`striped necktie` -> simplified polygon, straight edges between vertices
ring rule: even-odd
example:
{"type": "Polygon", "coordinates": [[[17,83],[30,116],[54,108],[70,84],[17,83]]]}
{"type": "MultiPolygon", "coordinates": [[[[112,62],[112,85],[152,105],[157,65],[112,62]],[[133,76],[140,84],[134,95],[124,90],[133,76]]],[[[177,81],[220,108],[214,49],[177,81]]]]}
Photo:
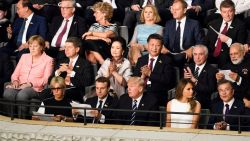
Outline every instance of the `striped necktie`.
{"type": "Polygon", "coordinates": [[[130,122],[131,120],[130,125],[134,125],[135,123],[136,112],[133,110],[137,110],[137,100],[135,100],[134,99],[132,108],[133,112],[131,116],[131,119],[130,122]]]}

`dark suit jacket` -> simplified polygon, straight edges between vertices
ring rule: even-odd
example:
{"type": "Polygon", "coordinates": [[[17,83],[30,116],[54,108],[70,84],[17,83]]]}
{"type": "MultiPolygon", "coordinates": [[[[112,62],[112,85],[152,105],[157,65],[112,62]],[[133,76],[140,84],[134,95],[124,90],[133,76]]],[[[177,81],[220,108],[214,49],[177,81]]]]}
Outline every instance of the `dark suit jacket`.
{"type": "MultiPolygon", "coordinates": [[[[75,87],[81,90],[81,92],[85,93],[85,87],[91,85],[93,81],[94,76],[93,75],[93,69],[91,65],[88,61],[84,59],[79,56],[74,66],[73,71],[75,71],[75,76],[70,78],[71,82],[73,85],[75,87]]],[[[69,63],[70,60],[67,58],[57,63],[55,69],[56,71],[59,68],[61,63],[69,63]]],[[[60,74],[60,76],[65,78],[67,74],[68,73],[64,72],[60,74]]]]}
{"type": "MultiPolygon", "coordinates": [[[[241,21],[235,18],[232,22],[226,34],[226,35],[232,39],[232,43],[238,42],[239,43],[245,43],[247,35],[246,31],[247,31],[244,23],[241,21]]],[[[206,38],[206,44],[209,50],[210,55],[213,54],[215,48],[215,44],[217,40],[218,36],[209,26],[208,32],[206,38]]],[[[222,49],[221,54],[217,57],[218,61],[219,67],[223,66],[224,63],[230,61],[229,56],[229,48],[226,43],[222,43],[222,49]]],[[[209,23],[209,25],[213,27],[215,30],[219,32],[222,22],[222,18],[220,18],[209,23]]]]}
{"type": "MultiPolygon", "coordinates": [[[[186,50],[190,48],[190,47],[198,44],[202,44],[204,43],[204,39],[201,33],[201,30],[198,21],[197,21],[187,18],[186,21],[184,29],[183,38],[183,43],[182,45],[184,50],[186,50]]],[[[176,26],[176,20],[175,19],[168,21],[166,24],[163,36],[164,38],[164,43],[165,47],[169,49],[172,52],[177,52],[178,48],[177,50],[174,45],[176,26]]]]}
{"type": "MultiPolygon", "coordinates": [[[[117,97],[113,97],[109,95],[108,96],[104,104],[103,109],[112,109],[116,108],[118,103],[118,99],[117,97]]],[[[98,98],[96,95],[95,97],[89,98],[85,101],[86,104],[90,104],[92,108],[96,108],[98,102],[98,98]]],[[[102,110],[101,115],[102,113],[105,117],[105,123],[112,123],[111,119],[112,117],[113,111],[108,111],[102,110]]],[[[90,122],[94,121],[93,120],[93,118],[91,118],[90,122]]]]}
{"type": "Polygon", "coordinates": [[[2,97],[4,84],[5,82],[9,82],[10,80],[11,75],[13,71],[13,67],[8,56],[5,54],[0,53],[0,98],[2,97]]]}
{"type": "MultiPolygon", "coordinates": [[[[46,39],[47,29],[47,23],[45,18],[37,15],[35,14],[34,14],[28,27],[26,37],[27,42],[29,38],[34,35],[39,35],[43,37],[45,39],[46,39]]],[[[14,23],[13,26],[13,34],[12,39],[15,45],[16,45],[17,42],[17,38],[23,22],[25,20],[22,18],[17,18],[14,23]]],[[[17,45],[18,47],[21,45],[17,45]]]]}
{"type": "Polygon", "coordinates": [[[244,58],[242,62],[238,64],[235,64],[237,65],[230,63],[232,62],[228,63],[225,63],[227,64],[223,67],[221,68],[227,70],[231,70],[233,72],[238,73],[238,74],[242,79],[240,86],[239,84],[238,86],[236,82],[233,83],[233,85],[235,92],[238,95],[233,95],[237,98],[242,100],[246,95],[246,91],[249,90],[250,90],[249,85],[250,87],[250,62],[249,58],[244,58]]]}
{"type": "MultiPolygon", "coordinates": [[[[87,31],[86,29],[86,25],[84,19],[78,16],[74,15],[73,19],[68,35],[68,37],[80,37],[87,31]]],[[[53,18],[53,19],[50,26],[49,27],[49,32],[47,40],[50,42],[51,42],[56,33],[59,29],[64,19],[62,16],[60,16],[53,18]]]]}
{"type": "MultiPolygon", "coordinates": [[[[158,114],[155,114],[147,112],[137,112],[135,118],[135,125],[143,125],[143,126],[147,125],[151,126],[155,125],[159,125],[159,119],[157,115],[158,114]],[[158,122],[153,122],[153,121],[157,121],[158,122]]],[[[157,111],[159,107],[156,99],[150,95],[144,93],[140,102],[137,110],[141,110],[142,111],[144,110],[157,111]]],[[[132,98],[129,97],[128,94],[125,94],[120,97],[117,109],[123,109],[132,110],[132,98]]],[[[120,124],[129,125],[131,121],[130,120],[133,112],[117,112],[116,115],[117,119],[121,122],[119,122],[120,124]]]]}
{"type": "MultiPolygon", "coordinates": [[[[199,76],[198,75],[198,80],[197,84],[194,88],[194,89],[196,93],[196,99],[200,102],[203,109],[210,109],[211,107],[211,94],[216,91],[217,85],[216,86],[217,81],[215,75],[217,71],[217,69],[210,65],[211,64],[206,63],[199,76]]],[[[195,70],[195,64],[193,63],[189,65],[189,66],[193,74],[194,74],[195,70]]]]}
{"type": "MultiPolygon", "coordinates": [[[[155,5],[157,8],[158,9],[164,9],[169,8],[171,3],[170,2],[169,0],[155,0],[155,5]]],[[[140,6],[141,8],[144,2],[144,0],[133,0],[132,3],[132,5],[139,4],[140,6]]]]}
{"type": "MultiPolygon", "coordinates": [[[[148,87],[147,89],[147,93],[154,93],[152,94],[157,95],[160,97],[162,97],[162,93],[163,94],[167,95],[167,91],[173,87],[174,87],[174,81],[175,75],[173,67],[171,65],[171,61],[169,57],[165,55],[160,54],[154,67],[153,71],[150,76],[149,79],[150,82],[151,80],[151,87],[148,87]]],[[[134,70],[134,76],[139,76],[140,78],[141,74],[140,70],[144,65],[148,65],[148,61],[149,55],[144,55],[138,59],[138,61],[134,70]]]]}
{"type": "MultiPolygon", "coordinates": [[[[230,110],[229,109],[229,114],[232,115],[244,115],[245,111],[243,102],[236,99],[235,100],[230,110]]],[[[211,114],[223,114],[224,103],[220,100],[215,103],[212,104],[211,114]]],[[[230,130],[238,130],[238,117],[228,117],[226,122],[229,124],[230,124],[230,130]]],[[[211,124],[212,125],[208,127],[212,129],[213,129],[214,124],[221,121],[224,121],[223,116],[210,116],[209,120],[209,124],[211,124]]],[[[243,121],[240,123],[244,123],[243,121]]]]}

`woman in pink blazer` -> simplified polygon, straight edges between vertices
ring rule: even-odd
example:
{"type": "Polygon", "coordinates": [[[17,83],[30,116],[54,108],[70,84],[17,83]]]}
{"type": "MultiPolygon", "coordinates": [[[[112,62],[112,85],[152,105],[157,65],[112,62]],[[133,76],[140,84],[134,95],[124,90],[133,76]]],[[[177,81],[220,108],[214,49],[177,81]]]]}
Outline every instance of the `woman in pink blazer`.
{"type": "MultiPolygon", "coordinates": [[[[39,96],[39,91],[40,93],[43,89],[46,84],[47,86],[49,76],[51,75],[53,68],[53,58],[49,57],[44,51],[45,43],[44,39],[40,36],[38,35],[34,35],[28,40],[30,54],[23,54],[16,67],[14,72],[11,77],[11,84],[7,85],[3,95],[5,99],[11,100],[13,101],[17,100],[18,101],[26,101],[38,96],[39,96]]],[[[18,109],[18,114],[19,118],[25,118],[28,108],[24,106],[19,106],[18,109]]]]}

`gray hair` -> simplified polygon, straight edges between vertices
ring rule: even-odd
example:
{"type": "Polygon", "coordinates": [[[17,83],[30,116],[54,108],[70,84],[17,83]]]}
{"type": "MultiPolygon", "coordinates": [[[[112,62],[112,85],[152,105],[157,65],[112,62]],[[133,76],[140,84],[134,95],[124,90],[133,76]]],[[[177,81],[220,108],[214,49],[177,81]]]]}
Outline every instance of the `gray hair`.
{"type": "Polygon", "coordinates": [[[198,44],[194,46],[193,49],[196,48],[202,48],[203,49],[206,56],[208,56],[208,49],[205,45],[199,44],[198,44]]]}

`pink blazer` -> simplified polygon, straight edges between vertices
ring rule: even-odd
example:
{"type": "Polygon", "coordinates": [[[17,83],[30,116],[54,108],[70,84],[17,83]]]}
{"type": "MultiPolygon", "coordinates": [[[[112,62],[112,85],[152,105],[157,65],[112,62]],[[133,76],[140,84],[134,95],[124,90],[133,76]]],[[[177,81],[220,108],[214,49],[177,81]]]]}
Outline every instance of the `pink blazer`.
{"type": "Polygon", "coordinates": [[[38,62],[32,64],[32,58],[31,54],[23,54],[16,67],[14,72],[11,77],[12,83],[14,80],[18,80],[20,83],[21,84],[29,82],[31,82],[35,91],[40,92],[44,89],[44,86],[48,83],[48,79],[50,76],[53,70],[53,58],[52,58],[45,54],[47,53],[43,53],[38,62]]]}

